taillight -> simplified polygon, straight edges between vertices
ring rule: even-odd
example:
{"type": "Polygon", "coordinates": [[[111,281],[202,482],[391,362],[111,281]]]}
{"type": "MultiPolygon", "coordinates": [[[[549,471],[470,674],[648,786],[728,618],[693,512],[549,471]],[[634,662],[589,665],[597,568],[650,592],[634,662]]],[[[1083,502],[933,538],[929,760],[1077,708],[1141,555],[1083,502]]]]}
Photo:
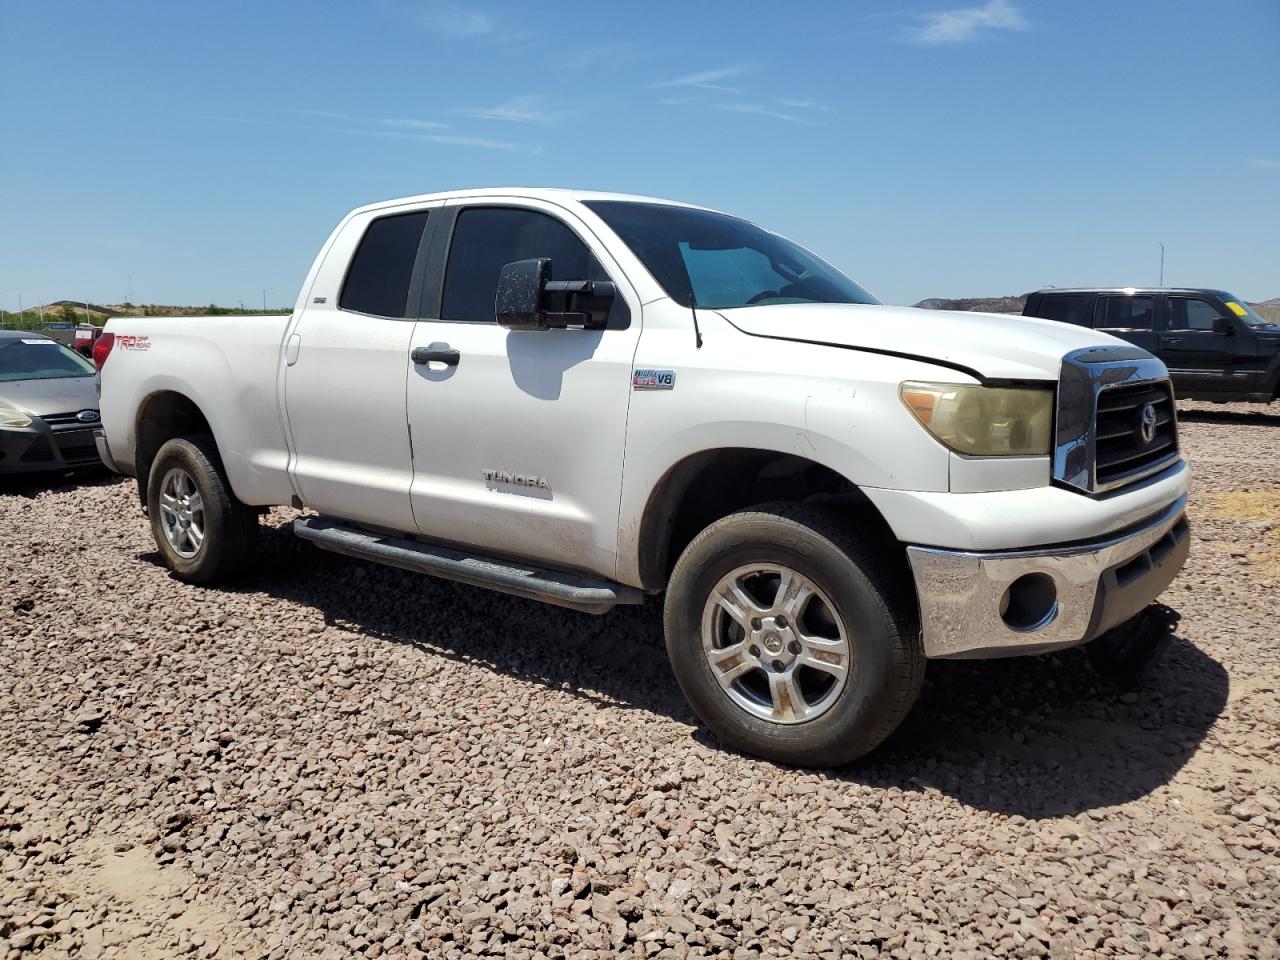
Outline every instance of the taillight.
{"type": "Polygon", "coordinates": [[[96,367],[100,371],[104,365],[113,347],[115,339],[114,333],[108,332],[103,332],[98,336],[93,345],[92,350],[92,357],[96,367]]]}

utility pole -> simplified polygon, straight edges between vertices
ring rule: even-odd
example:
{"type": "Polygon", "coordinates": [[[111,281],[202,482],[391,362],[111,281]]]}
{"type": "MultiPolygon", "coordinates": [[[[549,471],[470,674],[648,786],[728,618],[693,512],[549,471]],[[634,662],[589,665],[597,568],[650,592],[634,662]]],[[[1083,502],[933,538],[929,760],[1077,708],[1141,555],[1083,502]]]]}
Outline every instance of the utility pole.
{"type": "Polygon", "coordinates": [[[267,310],[267,302],[266,295],[268,291],[273,291],[275,288],[264,288],[262,292],[263,296],[263,312],[265,313],[267,310]]]}
{"type": "Polygon", "coordinates": [[[1163,289],[1164,285],[1163,279],[1164,271],[1165,246],[1162,242],[1158,242],[1160,247],[1160,274],[1159,287],[1163,289]]]}

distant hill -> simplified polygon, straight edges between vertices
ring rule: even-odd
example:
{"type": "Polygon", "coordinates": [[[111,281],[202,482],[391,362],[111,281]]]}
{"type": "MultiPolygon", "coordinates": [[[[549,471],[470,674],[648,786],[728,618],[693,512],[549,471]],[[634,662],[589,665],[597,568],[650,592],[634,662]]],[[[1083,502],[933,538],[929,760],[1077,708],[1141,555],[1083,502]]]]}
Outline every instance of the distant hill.
{"type": "Polygon", "coordinates": [[[912,306],[925,309],[1021,314],[1027,295],[1023,295],[981,298],[931,298],[920,301],[912,306]]]}
{"type": "Polygon", "coordinates": [[[0,328],[13,329],[35,329],[46,323],[85,322],[101,325],[110,318],[124,316],[169,316],[220,315],[233,316],[275,314],[283,315],[292,312],[287,308],[273,308],[265,311],[238,307],[225,307],[213,304],[194,306],[147,304],[98,304],[79,301],[59,300],[35,307],[30,307],[21,312],[7,310],[0,314],[0,328]]]}

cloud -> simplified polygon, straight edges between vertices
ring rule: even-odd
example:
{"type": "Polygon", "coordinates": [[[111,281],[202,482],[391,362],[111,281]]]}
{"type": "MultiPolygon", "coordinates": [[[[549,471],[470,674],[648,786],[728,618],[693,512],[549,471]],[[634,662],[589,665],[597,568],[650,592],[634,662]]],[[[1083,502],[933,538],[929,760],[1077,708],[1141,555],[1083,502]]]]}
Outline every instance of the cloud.
{"type": "Polygon", "coordinates": [[[446,145],[451,145],[512,152],[522,152],[541,153],[541,146],[528,146],[506,141],[447,134],[432,134],[395,130],[368,129],[351,127],[343,128],[327,128],[313,127],[314,130],[360,136],[417,140],[446,145]]]}
{"type": "Polygon", "coordinates": [[[1261,158],[1250,158],[1249,163],[1256,168],[1280,171],[1280,161],[1271,159],[1261,158]]]}
{"type": "Polygon", "coordinates": [[[678,87],[689,87],[727,93],[738,93],[738,89],[722,85],[718,82],[743,73],[747,69],[743,66],[734,66],[703,71],[651,84],[650,89],[656,89],[678,87]]]}
{"type": "Polygon", "coordinates": [[[731,103],[729,104],[713,104],[714,108],[726,111],[756,115],[803,125],[813,125],[813,121],[782,112],[764,104],[750,103],[731,103]]]}
{"type": "Polygon", "coordinates": [[[383,118],[377,121],[382,125],[415,129],[435,129],[440,130],[449,129],[449,124],[443,122],[405,118],[383,118]]]}
{"type": "Polygon", "coordinates": [[[495,28],[494,20],[487,14],[474,8],[446,0],[420,0],[417,13],[421,22],[433,31],[452,37],[472,37],[485,35],[493,32],[495,28]]]}
{"type": "Polygon", "coordinates": [[[539,97],[530,95],[516,97],[503,104],[490,108],[468,108],[458,111],[461,115],[474,119],[491,120],[524,123],[552,123],[552,118],[541,108],[539,97]]]}
{"type": "Polygon", "coordinates": [[[832,112],[834,108],[811,100],[784,98],[775,98],[774,102],[784,107],[800,110],[809,110],[821,112],[832,112]]]}
{"type": "Polygon", "coordinates": [[[1029,29],[1029,23],[1014,6],[1011,0],[988,0],[982,5],[920,15],[921,24],[907,30],[907,38],[918,43],[940,45],[966,42],[974,39],[986,32],[1003,30],[1022,31],[1029,29]]]}
{"type": "Polygon", "coordinates": [[[321,110],[309,109],[297,109],[291,112],[301,115],[329,119],[340,119],[345,120],[350,119],[349,115],[344,113],[321,110]]]}

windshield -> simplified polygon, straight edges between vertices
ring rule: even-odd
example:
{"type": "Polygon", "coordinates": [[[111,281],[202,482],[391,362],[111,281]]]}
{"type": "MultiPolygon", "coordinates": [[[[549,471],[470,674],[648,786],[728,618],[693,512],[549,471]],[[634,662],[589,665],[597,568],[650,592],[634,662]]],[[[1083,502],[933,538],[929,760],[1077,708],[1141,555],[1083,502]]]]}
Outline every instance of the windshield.
{"type": "Polygon", "coordinates": [[[0,382],[7,381],[50,379],[91,376],[96,372],[94,365],[70,349],[52,340],[34,337],[0,340],[0,382]]]}
{"type": "Polygon", "coordinates": [[[699,307],[728,309],[769,303],[843,303],[876,304],[877,300],[846,276],[795,243],[744,220],[708,211],[665,204],[630,201],[585,201],[585,205],[603,219],[632,250],[671,298],[688,304],[692,292],[699,307]]]}
{"type": "Polygon", "coordinates": [[[1255,326],[1270,323],[1250,305],[1228,293],[1223,293],[1223,298],[1229,309],[1245,323],[1250,326],[1255,326]]]}

